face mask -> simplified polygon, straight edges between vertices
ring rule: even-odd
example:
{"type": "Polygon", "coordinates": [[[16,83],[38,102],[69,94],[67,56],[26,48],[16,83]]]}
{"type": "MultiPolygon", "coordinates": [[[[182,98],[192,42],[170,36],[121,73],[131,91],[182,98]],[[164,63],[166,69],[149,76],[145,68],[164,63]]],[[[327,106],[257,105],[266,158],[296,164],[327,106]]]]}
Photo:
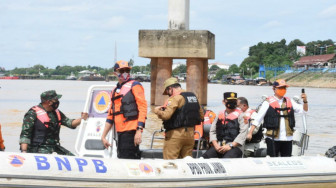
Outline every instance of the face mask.
{"type": "Polygon", "coordinates": [[[280,97],[283,97],[286,93],[286,89],[284,88],[279,88],[275,90],[275,94],[280,97]]]}
{"type": "Polygon", "coordinates": [[[127,80],[129,77],[129,73],[125,73],[127,72],[123,73],[122,74],[122,78],[123,76],[124,80],[127,80]]]}
{"type": "Polygon", "coordinates": [[[53,103],[51,106],[55,111],[59,106],[60,102],[58,101],[54,102],[53,103]]]}
{"type": "Polygon", "coordinates": [[[237,105],[237,103],[233,101],[229,101],[231,102],[228,102],[224,105],[229,109],[235,109],[237,105]]]}

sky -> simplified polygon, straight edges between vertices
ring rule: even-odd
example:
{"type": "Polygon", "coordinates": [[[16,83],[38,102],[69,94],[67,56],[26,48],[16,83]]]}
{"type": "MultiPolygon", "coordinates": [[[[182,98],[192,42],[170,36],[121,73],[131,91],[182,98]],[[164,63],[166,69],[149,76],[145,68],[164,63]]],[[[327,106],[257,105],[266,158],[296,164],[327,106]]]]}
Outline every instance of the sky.
{"type": "MultiPolygon", "coordinates": [[[[164,30],[168,29],[168,0],[35,0],[0,0],[0,67],[10,70],[16,67],[22,68],[40,64],[49,68],[54,68],[59,65],[64,66],[88,65],[109,68],[113,67],[115,56],[115,48],[117,45],[117,60],[127,60],[134,59],[136,65],[145,65],[150,63],[150,59],[138,57],[138,32],[143,29],[164,30]]],[[[336,42],[336,0],[190,0],[190,15],[189,30],[207,30],[215,34],[215,59],[210,59],[209,63],[217,62],[227,64],[240,64],[248,55],[249,47],[262,42],[275,42],[284,39],[288,42],[298,39],[305,43],[313,41],[331,39],[336,42]]]]}

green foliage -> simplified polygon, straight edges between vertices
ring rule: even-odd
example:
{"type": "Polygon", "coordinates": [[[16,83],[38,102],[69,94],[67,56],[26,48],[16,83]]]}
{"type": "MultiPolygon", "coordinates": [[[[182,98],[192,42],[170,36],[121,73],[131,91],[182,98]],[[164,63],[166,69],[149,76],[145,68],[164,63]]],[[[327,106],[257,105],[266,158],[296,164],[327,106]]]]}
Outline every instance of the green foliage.
{"type": "Polygon", "coordinates": [[[224,75],[225,75],[229,73],[227,70],[221,69],[218,71],[217,72],[214,78],[216,80],[221,80],[223,76],[224,75]]]}
{"type": "Polygon", "coordinates": [[[325,53],[329,54],[336,53],[335,50],[335,46],[331,46],[327,48],[327,52],[325,53]]]}
{"type": "Polygon", "coordinates": [[[239,67],[235,64],[234,64],[230,66],[228,72],[234,74],[235,73],[239,73],[240,72],[239,67]]]}
{"type": "MultiPolygon", "coordinates": [[[[290,42],[286,46],[286,40],[282,39],[281,41],[277,42],[271,42],[264,43],[260,42],[256,45],[250,47],[248,55],[250,57],[245,58],[239,67],[240,71],[235,72],[243,72],[246,74],[251,74],[252,69],[252,74],[257,73],[259,69],[259,65],[263,65],[266,67],[283,67],[286,65],[292,66],[294,62],[298,60],[301,56],[296,50],[297,46],[306,46],[306,55],[308,56],[313,55],[317,55],[329,53],[335,53],[335,47],[334,42],[330,39],[323,41],[319,40],[310,42],[306,44],[300,40],[296,39],[290,42]]],[[[267,74],[266,76],[271,76],[267,74]]]]}
{"type": "Polygon", "coordinates": [[[133,68],[132,66],[131,73],[135,74],[133,73],[138,73],[138,72],[146,74],[150,71],[149,68],[149,66],[134,66],[133,68]]]}
{"type": "Polygon", "coordinates": [[[181,73],[186,73],[186,65],[183,64],[177,67],[172,71],[173,73],[171,74],[175,75],[179,75],[181,73]]]}
{"type": "Polygon", "coordinates": [[[220,69],[220,67],[216,65],[212,65],[209,70],[212,71],[216,71],[220,69]]]}

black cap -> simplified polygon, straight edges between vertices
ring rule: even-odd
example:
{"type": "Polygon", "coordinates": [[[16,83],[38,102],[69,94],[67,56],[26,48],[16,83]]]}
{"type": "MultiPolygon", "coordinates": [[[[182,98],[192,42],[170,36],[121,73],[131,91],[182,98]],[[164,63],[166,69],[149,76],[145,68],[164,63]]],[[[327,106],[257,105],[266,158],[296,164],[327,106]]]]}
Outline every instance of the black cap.
{"type": "Polygon", "coordinates": [[[229,100],[236,99],[237,99],[237,93],[233,92],[226,92],[223,94],[224,98],[225,99],[229,100]]]}

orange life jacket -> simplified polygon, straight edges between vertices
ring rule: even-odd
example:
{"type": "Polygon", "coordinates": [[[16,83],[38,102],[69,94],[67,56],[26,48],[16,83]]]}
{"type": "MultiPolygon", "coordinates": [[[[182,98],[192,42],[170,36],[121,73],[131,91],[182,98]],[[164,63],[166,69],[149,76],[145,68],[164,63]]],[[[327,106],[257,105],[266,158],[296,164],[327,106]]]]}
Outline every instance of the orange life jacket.
{"type": "Polygon", "coordinates": [[[253,113],[257,111],[252,109],[247,109],[249,110],[245,111],[245,115],[244,113],[246,119],[249,120],[250,120],[253,113]]]}
{"type": "MultiPolygon", "coordinates": [[[[195,131],[196,133],[196,131],[200,133],[200,134],[201,139],[204,135],[204,125],[209,125],[209,124],[211,125],[216,115],[215,115],[213,111],[209,110],[206,110],[204,117],[204,121],[200,124],[195,126],[195,131]]],[[[199,139],[199,134],[195,133],[194,136],[194,139],[197,140],[199,139]]]]}
{"type": "MultiPolygon", "coordinates": [[[[31,109],[35,110],[35,111],[37,115],[37,119],[41,121],[45,126],[47,128],[48,128],[50,120],[49,116],[48,116],[46,111],[38,106],[35,106],[31,109]]],[[[61,115],[58,109],[55,110],[57,116],[59,127],[61,124],[61,115]]]]}
{"type": "Polygon", "coordinates": [[[0,151],[3,151],[5,149],[4,142],[2,135],[1,128],[1,123],[0,125],[0,151]]]}
{"type": "Polygon", "coordinates": [[[230,113],[226,116],[225,114],[225,110],[221,111],[218,116],[218,120],[216,126],[216,132],[218,141],[222,141],[224,140],[228,142],[231,142],[236,138],[239,133],[240,128],[238,120],[239,115],[243,112],[242,111],[238,109],[235,109],[234,111],[230,113]]]}
{"type": "Polygon", "coordinates": [[[140,83],[134,80],[130,80],[122,84],[120,88],[116,88],[112,91],[111,98],[111,107],[107,117],[107,121],[115,124],[117,132],[123,132],[127,131],[136,130],[138,126],[138,123],[145,123],[146,116],[147,112],[147,104],[145,99],[144,92],[143,88],[140,83]]]}
{"type": "MultiPolygon", "coordinates": [[[[31,140],[31,144],[34,145],[39,145],[45,142],[46,138],[46,134],[47,135],[49,130],[48,130],[50,122],[50,119],[46,111],[42,108],[38,106],[34,106],[32,109],[36,112],[37,118],[37,119],[34,124],[33,137],[31,140]]],[[[57,108],[55,111],[57,116],[58,124],[58,129],[60,129],[61,121],[61,115],[59,110],[57,108]]]]}
{"type": "Polygon", "coordinates": [[[267,98],[267,100],[269,103],[269,107],[265,115],[264,120],[263,126],[269,130],[278,130],[278,129],[280,125],[280,118],[288,118],[289,125],[288,125],[293,131],[293,129],[295,126],[295,122],[294,111],[290,98],[286,97],[283,99],[286,105],[286,107],[285,108],[281,108],[280,103],[279,105],[278,100],[275,96],[271,96],[267,98]],[[288,115],[281,114],[281,110],[282,112],[286,111],[287,112],[286,114],[288,115]]]}

